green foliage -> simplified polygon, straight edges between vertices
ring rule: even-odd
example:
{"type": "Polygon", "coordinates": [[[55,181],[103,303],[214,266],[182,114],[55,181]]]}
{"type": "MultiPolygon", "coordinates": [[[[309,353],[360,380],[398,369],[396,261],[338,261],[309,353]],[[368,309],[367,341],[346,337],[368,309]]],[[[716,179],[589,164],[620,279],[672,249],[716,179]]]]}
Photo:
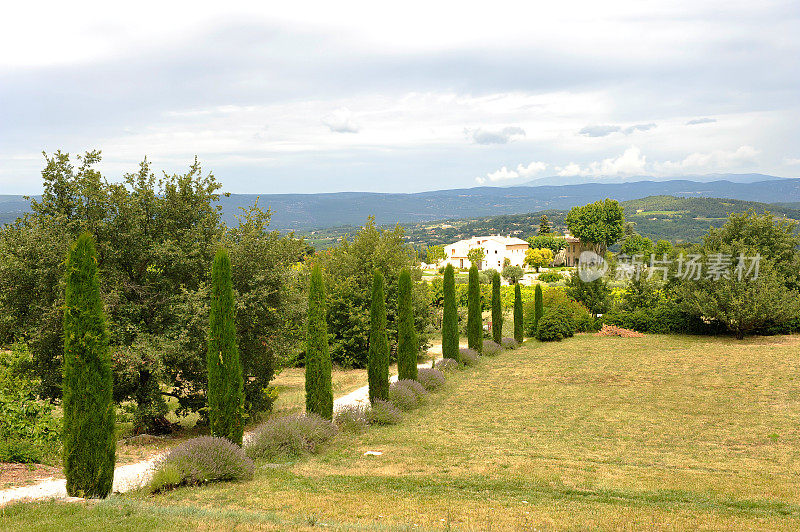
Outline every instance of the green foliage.
{"type": "MultiPolygon", "coordinates": [[[[549,312],[554,309],[569,315],[576,331],[583,332],[597,330],[598,326],[598,321],[594,319],[585,306],[581,303],[577,302],[569,297],[564,289],[557,287],[543,287],[542,292],[542,317],[549,312]]],[[[534,337],[537,327],[535,307],[536,303],[534,298],[534,301],[523,303],[525,331],[529,336],[534,337]]]]}
{"type": "Polygon", "coordinates": [[[589,282],[584,282],[576,272],[571,276],[566,289],[568,295],[574,300],[585,305],[594,316],[604,313],[609,309],[611,292],[607,282],[602,277],[589,282]]]}
{"type": "Polygon", "coordinates": [[[533,330],[535,331],[538,325],[538,324],[544,313],[543,296],[541,284],[537,284],[535,290],[534,308],[533,319],[533,330]]]}
{"type": "Polygon", "coordinates": [[[98,280],[97,255],[93,237],[87,233],[82,233],[71,248],[66,263],[64,317],[63,420],[64,424],[63,461],[67,493],[71,496],[95,497],[104,498],[110,493],[113,481],[116,443],[115,432],[115,407],[113,403],[113,378],[111,370],[108,334],[98,280]]]}
{"type": "Polygon", "coordinates": [[[560,281],[564,280],[564,276],[555,271],[547,271],[540,274],[537,279],[542,282],[547,283],[556,283],[560,281]]]}
{"type": "Polygon", "coordinates": [[[491,285],[495,274],[499,272],[493,268],[488,268],[479,271],[479,280],[481,285],[485,284],[487,285],[491,285]]]}
{"type": "Polygon", "coordinates": [[[467,334],[468,338],[468,347],[481,353],[482,349],[482,339],[483,335],[482,326],[482,314],[481,297],[478,268],[473,264],[469,271],[468,294],[467,334]]]}
{"type": "Polygon", "coordinates": [[[649,238],[636,234],[631,234],[626,237],[621,244],[620,253],[631,257],[640,256],[640,259],[645,262],[649,261],[650,255],[655,252],[654,244],[649,238]]]}
{"type": "Polygon", "coordinates": [[[567,241],[562,237],[551,234],[539,234],[528,239],[530,248],[535,249],[550,249],[554,255],[558,253],[561,250],[567,247],[567,241]]]}
{"type": "Polygon", "coordinates": [[[539,235],[543,235],[550,234],[552,231],[551,225],[547,216],[546,215],[542,215],[539,220],[539,224],[538,233],[539,235]]]}
{"type": "Polygon", "coordinates": [[[538,273],[540,267],[548,266],[554,260],[554,254],[549,248],[531,248],[526,251],[526,255],[524,261],[525,264],[534,268],[535,268],[538,273]]]}
{"type": "Polygon", "coordinates": [[[515,296],[513,309],[514,323],[514,338],[518,343],[522,343],[524,340],[523,309],[523,305],[520,285],[516,284],[514,286],[515,292],[515,296]]]}
{"type": "Polygon", "coordinates": [[[368,368],[369,400],[372,404],[377,400],[388,400],[389,376],[389,348],[386,330],[386,309],[384,295],[384,278],[380,271],[376,269],[373,276],[373,283],[370,313],[370,324],[368,368]]]}
{"type": "Polygon", "coordinates": [[[520,266],[512,265],[508,265],[503,268],[502,272],[502,276],[509,284],[514,285],[518,283],[522,279],[524,275],[524,271],[520,266]]]}
{"type": "Polygon", "coordinates": [[[417,355],[419,345],[414,325],[411,276],[408,269],[404,269],[400,275],[398,283],[398,341],[397,348],[398,376],[399,380],[408,379],[417,379],[417,355]]]}
{"type": "Polygon", "coordinates": [[[469,249],[467,253],[467,257],[470,262],[470,264],[479,268],[484,260],[486,253],[483,247],[478,247],[469,249]]]}
{"type": "MultiPolygon", "coordinates": [[[[351,238],[344,238],[337,246],[315,254],[313,261],[323,266],[328,303],[328,323],[332,362],[343,367],[366,367],[368,362],[371,293],[374,269],[380,270],[385,277],[386,314],[387,332],[390,344],[397,344],[398,279],[401,271],[407,268],[411,273],[413,281],[420,281],[421,273],[415,261],[415,252],[405,241],[402,229],[398,226],[390,230],[380,230],[375,227],[374,218],[370,218],[362,229],[351,238]]],[[[418,351],[426,349],[432,323],[427,284],[423,282],[412,282],[412,298],[415,330],[418,334],[418,351]]]]}
{"type": "Polygon", "coordinates": [[[624,218],[623,209],[616,200],[607,199],[582,206],[572,208],[567,215],[565,222],[571,233],[576,237],[585,242],[594,244],[601,253],[610,246],[617,242],[624,234],[624,218]]]}
{"type": "Polygon", "coordinates": [[[313,454],[319,452],[322,446],[336,436],[338,429],[334,423],[316,414],[310,414],[273,417],[255,429],[245,446],[246,455],[253,459],[265,459],[269,460],[293,458],[307,454],[313,454]]]}
{"type": "Polygon", "coordinates": [[[455,295],[454,272],[452,265],[448,264],[444,272],[443,289],[443,310],[442,333],[442,346],[443,358],[460,361],[459,352],[459,335],[458,318],[455,295]]]}
{"type": "Polygon", "coordinates": [[[542,341],[559,341],[565,338],[571,337],[574,335],[576,328],[572,315],[566,310],[557,307],[549,309],[539,321],[534,335],[537,340],[542,341]]]}
{"type": "Polygon", "coordinates": [[[207,358],[208,376],[208,407],[210,427],[213,435],[225,438],[241,446],[243,434],[243,379],[237,343],[234,310],[234,300],[231,276],[231,266],[228,252],[223,248],[219,248],[214,258],[211,277],[211,296],[207,358]]]}
{"type": "Polygon", "coordinates": [[[492,297],[491,301],[492,309],[492,336],[494,341],[499,344],[502,339],[502,335],[503,317],[501,296],[500,289],[500,275],[495,272],[492,282],[492,297]]]}
{"type": "Polygon", "coordinates": [[[429,264],[437,264],[441,261],[445,259],[446,257],[443,245],[435,245],[427,248],[426,261],[429,264]]]}
{"type": "Polygon", "coordinates": [[[305,368],[306,412],[316,414],[326,419],[333,419],[332,366],[328,342],[328,333],[326,317],[326,306],[323,276],[319,265],[315,265],[312,270],[309,288],[305,368]]]}

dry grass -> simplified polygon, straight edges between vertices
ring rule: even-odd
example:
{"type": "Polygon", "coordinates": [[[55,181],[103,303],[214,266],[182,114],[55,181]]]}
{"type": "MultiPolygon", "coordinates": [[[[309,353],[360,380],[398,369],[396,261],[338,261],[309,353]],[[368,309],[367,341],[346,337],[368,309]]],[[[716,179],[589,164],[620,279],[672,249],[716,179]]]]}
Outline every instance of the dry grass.
{"type": "Polygon", "coordinates": [[[39,518],[43,528],[75,528],[104,514],[107,524],[120,524],[127,518],[159,516],[163,528],[241,529],[302,528],[325,523],[333,528],[380,529],[507,529],[773,529],[796,530],[800,525],[800,431],[797,424],[800,417],[800,336],[763,338],[739,342],[731,339],[649,335],[643,338],[611,338],[581,335],[554,345],[531,342],[455,375],[425,406],[407,415],[399,426],[373,428],[360,435],[342,435],[324,454],[280,468],[260,466],[252,482],[180,490],[151,499],[138,493],[117,497],[94,508],[59,510],[59,505],[22,506],[6,516],[10,528],[21,528],[39,518]],[[366,450],[382,450],[383,456],[363,456],[366,450]]]}

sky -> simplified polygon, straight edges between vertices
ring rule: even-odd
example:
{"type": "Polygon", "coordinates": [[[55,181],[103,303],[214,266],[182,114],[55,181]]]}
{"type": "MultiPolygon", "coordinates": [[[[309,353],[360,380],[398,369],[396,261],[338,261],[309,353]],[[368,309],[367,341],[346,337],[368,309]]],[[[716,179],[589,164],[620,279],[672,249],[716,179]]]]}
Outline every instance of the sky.
{"type": "Polygon", "coordinates": [[[236,193],[301,193],[347,191],[403,192],[516,184],[548,176],[602,181],[627,176],[652,176],[659,179],[692,174],[757,172],[786,177],[800,177],[800,1],[776,1],[488,2],[212,2],[152,2],[144,0],[119,7],[110,2],[17,2],[5,7],[0,23],[0,194],[39,193],[44,152],[102,150],[101,170],[108,180],[119,180],[146,156],[157,171],[184,172],[195,157],[223,183],[224,190],[236,193]]]}

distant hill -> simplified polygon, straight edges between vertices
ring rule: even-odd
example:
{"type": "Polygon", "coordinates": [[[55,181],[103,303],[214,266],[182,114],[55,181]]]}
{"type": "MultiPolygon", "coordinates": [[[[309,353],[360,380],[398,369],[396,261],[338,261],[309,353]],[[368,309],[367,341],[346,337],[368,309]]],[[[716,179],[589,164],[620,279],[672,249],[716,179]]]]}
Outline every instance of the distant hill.
{"type": "MultiPolygon", "coordinates": [[[[404,194],[350,192],[323,194],[260,194],[260,205],[273,210],[272,227],[282,230],[308,230],[348,225],[362,225],[368,216],[375,215],[378,224],[415,223],[447,219],[471,218],[564,209],[605,198],[612,198],[624,201],[653,196],[702,197],[729,198],[767,203],[782,202],[800,202],[800,179],[777,179],[747,183],[736,183],[728,181],[697,182],[683,179],[666,181],[641,181],[629,183],[592,183],[558,186],[479,187],[404,194]]],[[[233,194],[221,199],[225,221],[232,224],[239,207],[251,205],[259,194],[233,194]]],[[[20,196],[0,196],[5,199],[6,210],[0,203],[0,215],[7,221],[18,216],[24,206],[20,196]]]]}
{"type": "Polygon", "coordinates": [[[717,181],[728,181],[734,183],[750,183],[785,179],[781,177],[757,173],[741,174],[716,174],[704,174],[688,175],[657,179],[649,176],[597,176],[593,177],[581,176],[552,176],[539,178],[523,183],[522,186],[570,185],[592,183],[628,183],[644,181],[658,181],[687,180],[700,183],[705,183],[717,181]]]}

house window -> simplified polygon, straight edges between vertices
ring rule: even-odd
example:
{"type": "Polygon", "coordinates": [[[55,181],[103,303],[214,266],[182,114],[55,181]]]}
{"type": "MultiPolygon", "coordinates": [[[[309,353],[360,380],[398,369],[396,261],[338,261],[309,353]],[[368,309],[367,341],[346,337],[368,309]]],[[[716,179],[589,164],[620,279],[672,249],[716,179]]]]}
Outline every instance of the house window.
{"type": "Polygon", "coordinates": [[[497,250],[494,251],[496,255],[498,252],[497,250]]]}
{"type": "Polygon", "coordinates": [[[497,264],[498,264],[499,267],[501,264],[501,263],[499,260],[497,264]]]}

